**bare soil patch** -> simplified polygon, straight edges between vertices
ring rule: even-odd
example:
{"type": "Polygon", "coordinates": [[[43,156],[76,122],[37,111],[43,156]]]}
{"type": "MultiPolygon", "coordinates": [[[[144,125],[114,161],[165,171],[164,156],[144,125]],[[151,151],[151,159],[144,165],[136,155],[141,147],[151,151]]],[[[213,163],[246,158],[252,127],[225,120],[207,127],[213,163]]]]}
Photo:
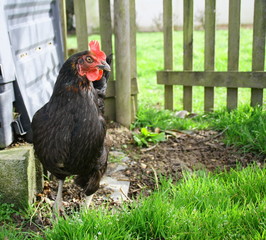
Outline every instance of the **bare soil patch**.
{"type": "MultiPolygon", "coordinates": [[[[213,171],[228,170],[235,167],[238,163],[244,166],[254,162],[261,165],[265,160],[265,156],[261,156],[251,153],[244,153],[240,151],[232,146],[227,146],[223,142],[223,134],[215,131],[173,131],[167,136],[167,141],[152,145],[148,148],[140,148],[135,145],[132,136],[132,132],[125,128],[114,123],[109,126],[106,143],[109,147],[110,152],[114,151],[122,152],[129,158],[125,163],[127,168],[120,171],[130,179],[129,199],[135,198],[140,194],[149,195],[156,187],[156,181],[160,176],[171,177],[175,183],[182,177],[182,171],[189,171],[204,170],[213,171]]],[[[66,207],[71,209],[78,210],[85,196],[80,188],[74,184],[71,178],[64,185],[64,199],[66,207]]],[[[57,181],[46,181],[43,193],[39,193],[39,197],[45,197],[45,201],[52,204],[56,196],[57,186],[57,181]]],[[[106,203],[110,206],[115,206],[118,204],[108,197],[112,193],[101,187],[94,196],[93,201],[96,206],[106,203]]]]}
{"type": "Polygon", "coordinates": [[[128,167],[125,171],[126,176],[130,177],[130,187],[129,198],[136,197],[140,192],[147,195],[156,188],[156,183],[155,179],[160,176],[171,177],[175,182],[181,178],[183,170],[190,171],[201,170],[216,171],[234,168],[238,164],[245,166],[251,163],[255,162],[260,165],[266,160],[265,156],[259,156],[253,153],[244,153],[232,146],[227,146],[223,141],[223,134],[215,131],[172,131],[170,135],[167,135],[167,141],[145,148],[136,147],[133,142],[131,132],[124,128],[110,128],[108,132],[111,139],[112,147],[119,150],[126,152],[130,159],[127,163],[128,167]],[[121,131],[121,134],[116,134],[117,131],[121,131]]]}

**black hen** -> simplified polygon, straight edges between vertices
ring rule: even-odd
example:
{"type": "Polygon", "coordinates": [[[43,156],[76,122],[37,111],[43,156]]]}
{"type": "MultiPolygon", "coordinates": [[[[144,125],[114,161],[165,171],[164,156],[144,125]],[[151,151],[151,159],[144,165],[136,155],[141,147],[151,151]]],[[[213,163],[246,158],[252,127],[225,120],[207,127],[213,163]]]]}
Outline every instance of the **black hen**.
{"type": "MultiPolygon", "coordinates": [[[[66,61],[60,71],[54,89],[53,93],[48,103],[35,113],[32,122],[34,152],[45,168],[59,179],[59,185],[58,192],[54,207],[57,212],[62,207],[62,189],[63,183],[66,177],[72,175],[77,175],[75,182],[83,188],[87,196],[92,195],[99,187],[99,182],[107,167],[107,150],[104,145],[104,141],[106,133],[106,125],[103,116],[103,99],[105,95],[106,88],[109,75],[111,60],[111,54],[107,59],[104,53],[100,50],[98,42],[94,41],[90,43],[90,51],[86,51],[75,54],[66,61]]],[[[87,200],[89,205],[89,197],[87,200]]]]}

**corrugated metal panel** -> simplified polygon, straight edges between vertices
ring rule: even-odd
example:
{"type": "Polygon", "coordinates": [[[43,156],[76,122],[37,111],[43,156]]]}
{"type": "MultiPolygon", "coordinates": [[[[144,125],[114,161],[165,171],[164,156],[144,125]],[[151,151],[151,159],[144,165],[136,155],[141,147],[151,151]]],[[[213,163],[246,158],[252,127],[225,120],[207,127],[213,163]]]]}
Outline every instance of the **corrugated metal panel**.
{"type": "Polygon", "coordinates": [[[4,14],[4,3],[0,0],[0,23],[1,21],[0,28],[0,63],[0,148],[4,148],[13,142],[13,136],[11,124],[13,120],[13,103],[14,99],[13,82],[15,79],[15,68],[12,55],[9,39],[7,27],[4,14]]]}
{"type": "Polygon", "coordinates": [[[0,84],[10,82],[15,80],[15,69],[13,60],[12,55],[9,39],[7,26],[4,13],[4,4],[1,0],[0,3],[0,23],[1,21],[0,28],[0,78],[0,84]]]}
{"type": "Polygon", "coordinates": [[[30,130],[30,122],[35,112],[45,104],[50,98],[57,75],[63,63],[63,49],[61,35],[58,2],[53,0],[41,0],[37,1],[29,0],[5,0],[0,2],[0,39],[1,43],[0,48],[0,84],[16,80],[14,85],[15,89],[16,105],[17,109],[21,115],[22,123],[26,131],[30,130]]]}
{"type": "Polygon", "coordinates": [[[10,42],[12,48],[12,52],[16,69],[16,77],[21,94],[30,119],[31,120],[35,112],[48,101],[52,92],[55,81],[60,68],[63,62],[63,50],[60,32],[59,12],[56,1],[48,0],[40,1],[18,0],[6,0],[5,9],[6,20],[8,27],[10,42]]]}
{"type": "Polygon", "coordinates": [[[13,104],[14,98],[13,85],[11,81],[10,83],[0,84],[0,148],[3,148],[7,146],[12,143],[13,140],[13,136],[11,124],[13,120],[13,104]]]}

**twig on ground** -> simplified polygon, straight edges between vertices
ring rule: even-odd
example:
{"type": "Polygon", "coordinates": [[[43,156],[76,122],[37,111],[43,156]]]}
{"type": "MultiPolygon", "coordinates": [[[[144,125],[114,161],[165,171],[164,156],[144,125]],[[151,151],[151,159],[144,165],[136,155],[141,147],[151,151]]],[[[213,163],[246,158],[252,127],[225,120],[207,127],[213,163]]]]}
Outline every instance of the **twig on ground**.
{"type": "Polygon", "coordinates": [[[40,205],[44,202],[44,198],[42,196],[41,200],[36,207],[34,212],[33,213],[30,218],[30,225],[32,225],[32,224],[33,220],[32,222],[33,218],[37,212],[40,207],[40,205]]]}
{"type": "Polygon", "coordinates": [[[133,202],[125,193],[122,188],[120,188],[120,192],[124,195],[122,196],[126,196],[125,197],[129,202],[133,202]]]}
{"type": "Polygon", "coordinates": [[[201,143],[212,140],[219,137],[224,134],[224,132],[228,130],[229,127],[226,127],[225,129],[216,135],[210,137],[203,140],[197,142],[198,144],[201,143]]]}
{"type": "Polygon", "coordinates": [[[159,145],[157,144],[155,145],[150,147],[146,149],[141,149],[142,152],[146,152],[151,150],[157,147],[159,145]]]}
{"type": "Polygon", "coordinates": [[[159,188],[159,185],[158,176],[156,171],[151,164],[150,166],[153,171],[155,179],[155,185],[158,191],[159,188]]]}

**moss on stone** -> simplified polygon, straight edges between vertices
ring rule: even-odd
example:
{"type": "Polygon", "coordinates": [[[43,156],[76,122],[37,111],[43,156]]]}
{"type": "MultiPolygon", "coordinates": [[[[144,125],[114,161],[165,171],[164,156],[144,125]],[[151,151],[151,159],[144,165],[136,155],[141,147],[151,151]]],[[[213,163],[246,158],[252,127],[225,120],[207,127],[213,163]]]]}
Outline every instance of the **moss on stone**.
{"type": "Polygon", "coordinates": [[[12,203],[19,208],[24,207],[33,202],[35,193],[41,190],[42,186],[42,177],[40,163],[35,160],[32,147],[32,145],[9,149],[0,151],[0,202],[12,203]]]}

